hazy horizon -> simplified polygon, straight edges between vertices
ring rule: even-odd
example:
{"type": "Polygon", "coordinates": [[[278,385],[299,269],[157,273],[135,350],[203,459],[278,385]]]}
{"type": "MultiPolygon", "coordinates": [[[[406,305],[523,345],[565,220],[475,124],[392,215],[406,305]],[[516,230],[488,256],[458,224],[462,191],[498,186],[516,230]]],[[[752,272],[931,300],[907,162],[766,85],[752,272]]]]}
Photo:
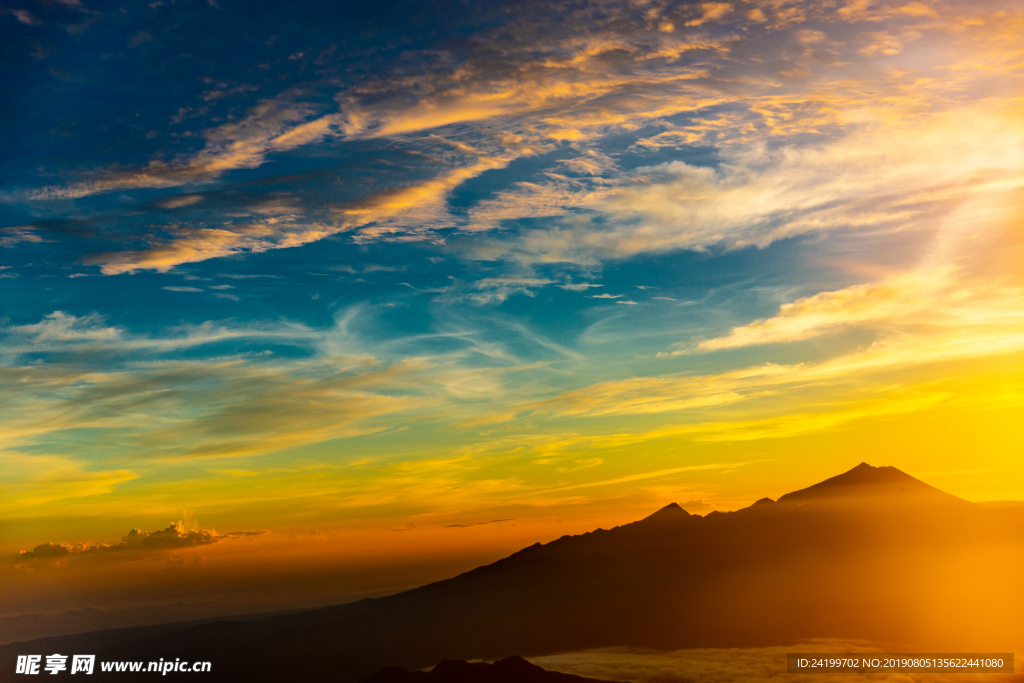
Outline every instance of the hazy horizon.
{"type": "MultiPolygon", "coordinates": [[[[299,537],[280,539],[262,533],[240,537],[256,545],[244,549],[233,547],[236,563],[240,557],[246,566],[230,575],[217,577],[217,600],[209,600],[210,587],[200,581],[188,586],[167,579],[198,575],[206,569],[206,558],[219,542],[233,539],[228,533],[179,542],[182,529],[176,528],[167,547],[143,548],[128,535],[116,544],[64,547],[49,543],[11,558],[16,568],[35,570],[28,575],[14,573],[8,589],[12,597],[21,594],[20,604],[37,608],[33,612],[0,616],[0,645],[26,639],[104,629],[233,616],[252,616],[279,611],[300,611],[390,595],[456,576],[534,545],[548,545],[554,538],[519,541],[511,534],[503,539],[509,547],[494,546],[478,550],[476,555],[436,552],[436,536],[423,542],[423,554],[401,558],[329,553],[326,538],[317,539],[325,544],[311,549],[308,566],[298,569],[266,561],[279,549],[293,547],[299,537]],[[124,601],[124,593],[146,593],[147,600],[124,601]],[[86,599],[91,601],[82,608],[59,609],[66,604],[79,604],[86,599]],[[150,574],[139,573],[138,564],[148,561],[150,574]],[[58,606],[54,611],[39,610],[40,605],[58,606]]],[[[842,506],[864,520],[853,529],[854,537],[887,536],[892,514],[910,521],[920,518],[941,519],[946,514],[933,506],[953,505],[959,516],[966,512],[957,505],[975,505],[940,491],[893,468],[862,463],[848,471],[779,497],[778,504],[842,506]]],[[[972,540],[973,564],[1004,565],[998,547],[985,540],[994,530],[969,523],[965,529],[944,528],[942,535],[972,540]]],[[[642,518],[670,520],[680,515],[698,517],[729,511],[710,510],[698,500],[679,505],[673,502],[642,518]]],[[[979,519],[1000,525],[1011,524],[1017,508],[1024,512],[1024,501],[1007,501],[975,508],[994,511],[979,519]]],[[[955,566],[964,541],[949,539],[946,561],[955,566]]],[[[962,580],[940,589],[947,592],[967,590],[962,580]]],[[[763,507],[774,500],[766,496],[743,510],[763,507]]],[[[1004,534],[1016,527],[1007,526],[1002,538],[1011,545],[1020,541],[1004,534]]],[[[916,543],[915,532],[906,529],[907,542],[916,543]]],[[[573,537],[581,538],[598,528],[589,528],[573,537]]],[[[773,571],[766,565],[756,571],[773,571]]],[[[723,546],[717,554],[729,553],[723,546]]]]}

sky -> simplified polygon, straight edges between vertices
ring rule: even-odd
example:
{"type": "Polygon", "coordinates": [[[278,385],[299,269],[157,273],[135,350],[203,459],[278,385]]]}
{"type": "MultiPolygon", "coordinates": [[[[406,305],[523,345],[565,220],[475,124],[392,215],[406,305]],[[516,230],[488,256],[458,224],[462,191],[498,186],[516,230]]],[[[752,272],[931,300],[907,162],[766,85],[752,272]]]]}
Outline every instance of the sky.
{"type": "Polygon", "coordinates": [[[737,508],[815,483],[859,464],[890,465],[973,501],[1024,500],[1024,40],[1024,11],[1013,1],[842,0],[291,3],[168,0],[145,3],[9,0],[0,7],[0,549],[8,590],[3,629],[24,635],[29,620],[90,609],[150,620],[321,604],[437,580],[541,540],[637,520],[673,500],[696,514],[737,508]]]}

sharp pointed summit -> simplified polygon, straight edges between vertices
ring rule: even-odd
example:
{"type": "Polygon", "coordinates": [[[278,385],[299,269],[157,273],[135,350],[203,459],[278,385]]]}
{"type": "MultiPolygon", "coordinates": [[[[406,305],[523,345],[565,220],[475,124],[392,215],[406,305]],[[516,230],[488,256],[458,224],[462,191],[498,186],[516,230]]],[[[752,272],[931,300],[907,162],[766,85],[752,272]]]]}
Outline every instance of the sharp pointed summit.
{"type": "Polygon", "coordinates": [[[922,497],[949,502],[967,502],[952,495],[939,490],[891,466],[875,467],[863,462],[850,470],[803,489],[788,493],[779,498],[779,502],[809,502],[814,501],[860,499],[868,498],[898,500],[922,497]]]}
{"type": "Polygon", "coordinates": [[[689,513],[675,502],[667,505],[642,520],[645,521],[663,521],[672,520],[689,517],[689,513]]]}

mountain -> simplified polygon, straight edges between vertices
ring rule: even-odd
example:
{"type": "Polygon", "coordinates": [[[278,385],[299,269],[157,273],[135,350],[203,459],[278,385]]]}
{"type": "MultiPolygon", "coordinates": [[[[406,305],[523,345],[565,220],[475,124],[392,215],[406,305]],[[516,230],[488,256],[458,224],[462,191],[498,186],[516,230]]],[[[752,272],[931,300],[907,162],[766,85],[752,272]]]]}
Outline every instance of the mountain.
{"type": "Polygon", "coordinates": [[[444,659],[494,661],[513,651],[529,656],[609,646],[664,648],[786,645],[810,638],[864,639],[912,649],[903,651],[1005,651],[1023,640],[1024,586],[1018,571],[1024,564],[1024,519],[1015,510],[985,508],[944,493],[893,468],[862,466],[774,501],[767,498],[736,512],[691,515],[674,503],[637,522],[530,546],[505,558],[456,577],[391,596],[312,611],[237,622],[222,621],[162,630],[125,629],[53,638],[0,648],[0,671],[23,652],[96,652],[100,659],[156,660],[183,657],[214,662],[214,675],[203,675],[205,680],[334,680],[354,683],[385,667],[423,668],[444,659]]]}
{"type": "Polygon", "coordinates": [[[938,502],[970,504],[965,501],[931,486],[893,467],[875,467],[863,462],[853,469],[806,488],[786,494],[780,498],[780,502],[800,503],[814,501],[839,501],[851,499],[863,504],[867,501],[920,505],[922,501],[932,500],[938,502]]]}
{"type": "Polygon", "coordinates": [[[445,660],[429,671],[410,671],[395,667],[385,668],[365,679],[362,683],[615,683],[557,672],[547,671],[518,656],[512,656],[492,663],[445,660]]]}

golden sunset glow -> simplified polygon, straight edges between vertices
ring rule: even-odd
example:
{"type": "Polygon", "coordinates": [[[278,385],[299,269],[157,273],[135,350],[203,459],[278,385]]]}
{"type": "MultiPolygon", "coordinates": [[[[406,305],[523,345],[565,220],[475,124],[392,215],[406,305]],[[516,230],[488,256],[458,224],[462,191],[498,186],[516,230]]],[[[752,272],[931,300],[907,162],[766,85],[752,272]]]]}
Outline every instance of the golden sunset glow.
{"type": "MultiPolygon", "coordinates": [[[[101,10],[84,1],[12,8],[2,19],[10,43],[10,91],[27,104],[9,121],[0,202],[0,463],[2,633],[8,641],[78,630],[331,604],[403,590],[458,574],[536,543],[633,522],[674,501],[693,514],[735,510],[819,482],[863,462],[889,465],[969,502],[1024,501],[1024,7],[1006,2],[923,1],[583,2],[399,19],[332,18],[258,17],[259,30],[230,23],[246,10],[212,2],[177,22],[169,2],[101,10]],[[173,27],[198,21],[188,40],[173,27]]],[[[614,676],[630,653],[608,650],[599,671],[614,676]]]]}

